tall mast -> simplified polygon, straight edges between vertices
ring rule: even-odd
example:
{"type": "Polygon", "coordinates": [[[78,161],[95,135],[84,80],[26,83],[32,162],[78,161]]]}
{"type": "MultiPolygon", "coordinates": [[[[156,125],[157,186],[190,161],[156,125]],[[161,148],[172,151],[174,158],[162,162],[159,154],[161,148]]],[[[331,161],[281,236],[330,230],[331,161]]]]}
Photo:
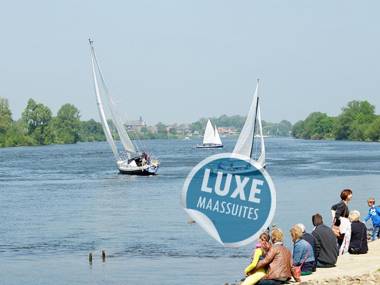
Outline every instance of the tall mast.
{"type": "Polygon", "coordinates": [[[252,143],[251,148],[250,155],[251,159],[254,151],[254,145],[255,135],[257,119],[257,114],[259,103],[259,83],[260,79],[258,77],[257,82],[257,98],[255,114],[254,121],[252,137],[252,143]]]}
{"type": "Polygon", "coordinates": [[[97,102],[98,109],[103,128],[107,141],[109,144],[111,148],[115,158],[118,162],[120,159],[120,157],[116,146],[113,139],[104,111],[102,101],[100,96],[100,92],[98,82],[96,70],[95,65],[97,68],[99,73],[99,67],[97,63],[96,57],[93,45],[93,41],[89,38],[89,42],[91,50],[91,55],[92,71],[94,82],[94,86],[97,102]]]}

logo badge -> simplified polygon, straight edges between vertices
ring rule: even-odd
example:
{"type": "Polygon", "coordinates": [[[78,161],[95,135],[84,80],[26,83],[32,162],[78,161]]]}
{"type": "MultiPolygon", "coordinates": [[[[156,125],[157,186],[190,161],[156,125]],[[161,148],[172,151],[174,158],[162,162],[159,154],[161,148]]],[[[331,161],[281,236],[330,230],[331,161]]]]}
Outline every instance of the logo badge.
{"type": "Polygon", "coordinates": [[[274,185],[268,173],[255,161],[245,156],[229,153],[215,154],[207,158],[194,167],[186,179],[181,197],[184,208],[191,218],[203,228],[207,233],[224,246],[233,247],[238,247],[246,245],[258,239],[258,237],[271,223],[275,213],[276,201],[276,193],[274,185]]]}

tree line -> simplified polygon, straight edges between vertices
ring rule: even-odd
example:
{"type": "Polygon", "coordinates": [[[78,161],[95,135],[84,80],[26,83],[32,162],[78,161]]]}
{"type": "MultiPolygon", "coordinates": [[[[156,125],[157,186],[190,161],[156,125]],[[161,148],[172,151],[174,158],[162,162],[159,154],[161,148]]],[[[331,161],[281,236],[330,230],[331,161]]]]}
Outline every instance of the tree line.
{"type": "MultiPolygon", "coordinates": [[[[29,99],[20,119],[14,121],[7,99],[0,97],[0,147],[45,145],[54,144],[71,144],[79,142],[100,141],[105,141],[105,136],[101,124],[92,119],[85,121],[80,121],[80,112],[73,104],[65,104],[60,108],[55,117],[49,107],[32,99],[29,99]]],[[[190,124],[180,124],[166,125],[160,122],[153,127],[144,126],[139,129],[130,129],[128,132],[132,139],[176,139],[194,135],[195,137],[203,135],[208,118],[203,118],[190,124]]],[[[218,117],[210,118],[218,127],[223,127],[232,128],[236,134],[241,130],[247,117],[237,115],[231,116],[223,115],[218,117]]],[[[278,123],[271,123],[263,121],[263,131],[265,135],[276,136],[289,136],[293,127],[290,122],[284,120],[278,123]]],[[[119,139],[116,129],[111,121],[108,121],[112,133],[115,139],[119,139]]]]}
{"type": "Polygon", "coordinates": [[[89,141],[101,141],[105,139],[101,124],[93,120],[81,121],[79,111],[73,104],[65,104],[60,108],[54,117],[51,110],[45,104],[37,103],[34,99],[29,99],[20,119],[18,120],[13,120],[11,111],[7,99],[0,98],[0,147],[41,145],[56,144],[72,144],[80,141],[84,142],[89,141]]]}
{"type": "Polygon", "coordinates": [[[292,129],[292,135],[296,138],[321,140],[319,139],[344,140],[367,141],[380,141],[380,115],[375,115],[375,106],[366,101],[351,101],[344,107],[338,116],[329,116],[325,113],[317,112],[312,113],[304,120],[299,121],[295,123],[292,129]]]}

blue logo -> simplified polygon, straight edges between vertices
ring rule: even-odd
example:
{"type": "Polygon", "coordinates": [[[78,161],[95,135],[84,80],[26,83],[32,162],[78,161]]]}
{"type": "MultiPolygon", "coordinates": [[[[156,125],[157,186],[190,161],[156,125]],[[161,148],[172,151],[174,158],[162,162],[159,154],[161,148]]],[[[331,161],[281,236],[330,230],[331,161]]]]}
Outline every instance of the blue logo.
{"type": "Polygon", "coordinates": [[[246,245],[258,239],[259,235],[269,226],[274,216],[276,203],[276,194],[274,185],[268,173],[257,162],[244,156],[236,154],[225,153],[211,156],[199,163],[189,174],[184,185],[182,195],[182,203],[186,211],[194,221],[202,227],[206,232],[223,245],[231,247],[238,247],[246,245]]]}

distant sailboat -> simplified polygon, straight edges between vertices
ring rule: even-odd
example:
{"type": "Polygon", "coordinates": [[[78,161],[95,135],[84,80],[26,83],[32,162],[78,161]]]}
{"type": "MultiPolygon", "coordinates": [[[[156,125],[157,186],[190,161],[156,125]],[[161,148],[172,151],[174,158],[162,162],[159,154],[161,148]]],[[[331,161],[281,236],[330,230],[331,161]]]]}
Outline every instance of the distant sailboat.
{"type": "Polygon", "coordinates": [[[205,131],[202,145],[197,145],[197,148],[219,148],[223,147],[223,145],[219,135],[217,127],[213,127],[210,120],[208,120],[205,131]]]}
{"type": "Polygon", "coordinates": [[[266,158],[264,137],[262,127],[261,114],[259,98],[259,78],[257,84],[252,103],[249,110],[246,120],[236,144],[233,153],[239,154],[244,156],[249,157],[256,161],[264,168],[266,165],[266,158]],[[258,138],[260,140],[258,144],[255,144],[255,138],[258,138]]]}
{"type": "Polygon", "coordinates": [[[157,173],[159,166],[159,161],[151,159],[148,153],[139,151],[138,147],[134,144],[130,138],[120,117],[116,111],[116,106],[108,91],[96,57],[93,45],[93,41],[89,39],[91,51],[91,56],[92,70],[94,82],[95,92],[99,114],[105,135],[114,155],[118,169],[122,174],[139,175],[153,175],[157,173]],[[124,151],[120,153],[119,152],[116,145],[109,125],[107,119],[101,94],[105,98],[111,120],[120,138],[121,144],[123,145],[124,151]]]}

